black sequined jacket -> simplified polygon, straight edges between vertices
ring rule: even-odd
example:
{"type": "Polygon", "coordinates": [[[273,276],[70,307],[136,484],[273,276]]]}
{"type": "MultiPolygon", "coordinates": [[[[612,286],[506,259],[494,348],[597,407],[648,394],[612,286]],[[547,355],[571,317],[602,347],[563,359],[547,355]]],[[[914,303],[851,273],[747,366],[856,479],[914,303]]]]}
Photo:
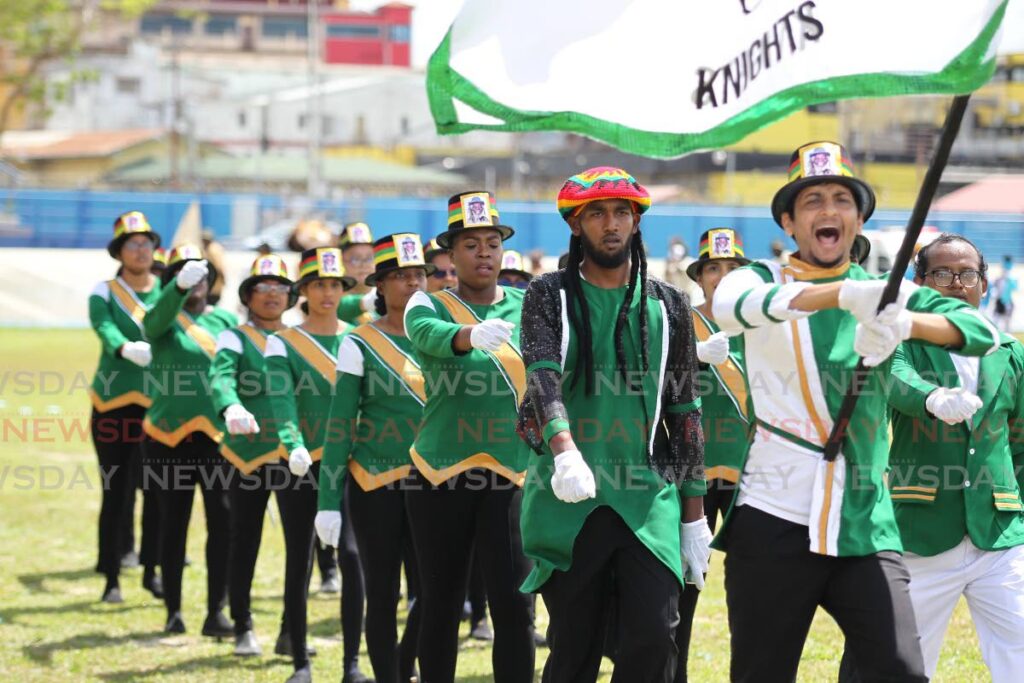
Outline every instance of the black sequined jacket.
{"type": "MultiPolygon", "coordinates": [[[[659,414],[656,419],[656,434],[648,459],[649,466],[662,477],[681,486],[685,483],[704,481],[704,440],[701,428],[701,415],[697,379],[698,362],[696,357],[695,338],[688,296],[675,287],[657,279],[648,279],[646,295],[664,302],[669,328],[669,343],[659,414]]],[[[562,398],[561,376],[564,348],[562,324],[569,319],[562,311],[568,296],[563,287],[563,269],[537,277],[531,282],[524,298],[520,339],[524,362],[527,368],[527,390],[519,412],[518,433],[539,455],[546,452],[543,428],[554,420],[569,420],[562,398]]],[[[612,334],[613,330],[593,330],[594,338],[612,334]]]]}

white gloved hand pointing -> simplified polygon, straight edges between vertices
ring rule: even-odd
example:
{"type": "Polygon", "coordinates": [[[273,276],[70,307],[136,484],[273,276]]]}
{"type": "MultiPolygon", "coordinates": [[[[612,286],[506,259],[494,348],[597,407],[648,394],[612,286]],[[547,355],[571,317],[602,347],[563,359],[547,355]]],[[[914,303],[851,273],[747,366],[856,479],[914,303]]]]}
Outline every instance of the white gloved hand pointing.
{"type": "Polygon", "coordinates": [[[289,469],[294,476],[302,476],[306,474],[311,466],[313,461],[308,451],[305,447],[298,447],[291,451],[289,455],[289,469]]]}
{"type": "Polygon", "coordinates": [[[470,343],[473,348],[491,352],[495,351],[511,339],[515,324],[499,319],[488,319],[471,327],[470,343]]]}
{"type": "MultiPolygon", "coordinates": [[[[856,280],[848,279],[843,281],[839,293],[839,308],[849,311],[860,323],[875,319],[882,293],[888,283],[884,280],[856,280]]],[[[905,308],[910,293],[916,289],[916,284],[901,282],[900,289],[895,302],[889,305],[896,305],[901,309],[905,308]]]]}
{"type": "Polygon", "coordinates": [[[342,517],[340,511],[324,510],[317,512],[314,522],[317,535],[322,545],[326,547],[338,547],[340,539],[342,524],[342,517]]]}
{"type": "Polygon", "coordinates": [[[719,332],[712,334],[705,342],[696,342],[696,353],[699,361],[713,365],[718,365],[724,362],[728,358],[729,348],[729,339],[725,332],[719,332]]]}
{"type": "Polygon", "coordinates": [[[152,355],[151,346],[148,342],[140,341],[129,341],[122,345],[120,349],[120,353],[121,357],[135,364],[140,367],[146,367],[152,362],[152,355]]]}
{"type": "Polygon", "coordinates": [[[176,284],[180,289],[185,290],[191,289],[207,276],[208,272],[208,265],[206,260],[201,260],[197,261],[191,260],[186,262],[178,273],[175,280],[176,284]]]}
{"type": "Polygon", "coordinates": [[[895,350],[899,343],[910,338],[913,322],[910,312],[894,303],[889,305],[872,320],[859,323],[855,329],[854,350],[864,358],[865,367],[874,367],[885,361],[895,350]]]}
{"type": "Polygon", "coordinates": [[[232,404],[225,409],[224,418],[228,433],[233,435],[254,434],[259,433],[260,429],[255,417],[246,409],[240,404],[232,404]]]}
{"type": "Polygon", "coordinates": [[[940,387],[930,393],[926,399],[925,406],[928,412],[938,419],[948,424],[953,425],[970,419],[983,404],[980,398],[974,394],[961,387],[955,388],[948,388],[940,387]]]}

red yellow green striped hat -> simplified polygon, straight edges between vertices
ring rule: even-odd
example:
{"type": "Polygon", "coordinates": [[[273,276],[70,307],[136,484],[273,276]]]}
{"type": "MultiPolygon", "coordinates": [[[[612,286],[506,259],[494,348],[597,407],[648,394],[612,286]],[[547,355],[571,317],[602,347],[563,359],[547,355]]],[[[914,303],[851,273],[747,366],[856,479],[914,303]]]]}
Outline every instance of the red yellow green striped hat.
{"type": "Polygon", "coordinates": [[[154,249],[160,246],[160,235],[153,230],[146,217],[141,211],[129,211],[117,217],[113,224],[113,237],[107,246],[107,250],[111,257],[118,259],[122,244],[134,234],[145,234],[153,243],[154,249]]]}
{"type": "MultiPolygon", "coordinates": [[[[161,275],[161,279],[164,284],[170,282],[185,264],[187,261],[201,260],[206,258],[201,248],[197,245],[189,243],[185,243],[176,246],[169,251],[167,258],[167,266],[161,275]]],[[[218,273],[212,263],[208,263],[208,279],[210,283],[214,282],[218,273]]]]}
{"type": "Polygon", "coordinates": [[[751,261],[745,257],[742,238],[734,229],[726,227],[708,229],[701,235],[697,259],[690,263],[685,271],[694,282],[706,263],[712,260],[733,260],[744,266],[751,261]]]}
{"type": "MultiPolygon", "coordinates": [[[[265,254],[257,257],[251,265],[248,277],[240,285],[238,291],[240,301],[247,306],[253,286],[260,282],[270,280],[276,281],[289,286],[295,284],[289,277],[287,266],[283,258],[275,254],[265,254]]],[[[297,294],[292,290],[289,296],[288,306],[291,307],[297,301],[297,294]]]]}
{"type": "Polygon", "coordinates": [[[828,141],[819,141],[805,144],[793,152],[789,167],[787,184],[778,190],[771,203],[772,216],[778,225],[782,227],[782,216],[789,208],[800,191],[809,186],[825,183],[837,183],[848,187],[853,193],[864,220],[868,220],[874,211],[876,202],[874,192],[867,183],[856,177],[853,163],[845,148],[839,143],[828,141]]]}
{"type": "Polygon", "coordinates": [[[339,246],[343,251],[352,246],[360,244],[373,244],[373,236],[370,227],[364,222],[354,222],[345,225],[339,237],[338,242],[339,246]]]}
{"type": "Polygon", "coordinates": [[[524,259],[521,253],[515,250],[504,250],[502,257],[499,275],[506,272],[510,272],[518,274],[524,277],[528,280],[532,280],[533,274],[526,270],[524,259]]]}
{"type": "Polygon", "coordinates": [[[296,292],[309,282],[319,279],[340,279],[345,289],[350,289],[356,285],[356,279],[346,275],[342,259],[342,249],[333,247],[317,247],[303,251],[300,259],[299,270],[299,279],[295,282],[293,287],[296,292]]]}
{"type": "Polygon", "coordinates": [[[424,248],[424,253],[425,259],[429,262],[438,254],[446,251],[446,249],[439,244],[436,238],[431,240],[424,248]]]}
{"type": "Polygon", "coordinates": [[[453,195],[448,202],[448,229],[434,238],[440,247],[450,250],[452,238],[457,234],[466,230],[479,229],[496,229],[501,235],[502,241],[506,240],[514,234],[514,229],[501,223],[494,196],[489,192],[481,190],[472,190],[453,195]]]}
{"type": "Polygon", "coordinates": [[[651,199],[648,191],[627,172],[620,168],[602,166],[589,169],[568,178],[557,195],[557,209],[565,220],[574,215],[586,204],[592,201],[612,199],[623,199],[632,201],[641,215],[651,207],[651,199]]]}
{"type": "Polygon", "coordinates": [[[161,247],[156,247],[153,252],[153,258],[154,264],[158,264],[160,266],[166,268],[168,261],[168,255],[166,250],[161,247]]]}
{"type": "Polygon", "coordinates": [[[380,277],[391,271],[407,268],[423,268],[428,276],[436,270],[436,266],[426,263],[420,236],[414,233],[395,233],[378,239],[373,245],[375,269],[365,280],[366,286],[374,286],[380,277]]]}

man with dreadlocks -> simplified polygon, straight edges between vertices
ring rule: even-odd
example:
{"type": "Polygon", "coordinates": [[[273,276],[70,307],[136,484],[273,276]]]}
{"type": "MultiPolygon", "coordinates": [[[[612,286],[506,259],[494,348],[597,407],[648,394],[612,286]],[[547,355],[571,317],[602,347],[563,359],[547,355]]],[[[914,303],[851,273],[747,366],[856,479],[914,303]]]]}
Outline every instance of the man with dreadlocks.
{"type": "Polygon", "coordinates": [[[525,296],[522,318],[522,347],[529,388],[520,415],[520,433],[541,457],[533,458],[524,489],[522,520],[523,551],[536,563],[522,590],[542,592],[550,616],[549,653],[543,681],[595,681],[612,609],[617,612],[615,681],[672,681],[676,658],[674,632],[679,619],[677,607],[684,577],[702,587],[708,564],[710,533],[701,504],[705,490],[700,402],[695,381],[697,364],[693,326],[687,298],[678,289],[648,277],[639,223],[651,203],[648,192],[624,170],[600,166],[567,179],[558,195],[557,208],[572,230],[567,268],[533,279],[525,296]]]}

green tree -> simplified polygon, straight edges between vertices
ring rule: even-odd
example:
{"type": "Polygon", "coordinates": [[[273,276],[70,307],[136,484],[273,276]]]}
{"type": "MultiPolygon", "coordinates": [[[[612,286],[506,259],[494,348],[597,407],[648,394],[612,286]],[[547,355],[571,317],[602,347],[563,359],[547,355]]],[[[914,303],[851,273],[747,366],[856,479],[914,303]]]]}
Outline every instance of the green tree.
{"type": "MultiPolygon", "coordinates": [[[[50,63],[62,61],[73,63],[80,51],[82,36],[107,12],[127,17],[138,16],[157,0],[0,0],[0,134],[4,131],[15,111],[29,104],[42,102],[47,98],[48,86],[45,75],[45,67],[50,63]]],[[[65,84],[54,92],[51,86],[51,93],[60,97],[65,84]]]]}

